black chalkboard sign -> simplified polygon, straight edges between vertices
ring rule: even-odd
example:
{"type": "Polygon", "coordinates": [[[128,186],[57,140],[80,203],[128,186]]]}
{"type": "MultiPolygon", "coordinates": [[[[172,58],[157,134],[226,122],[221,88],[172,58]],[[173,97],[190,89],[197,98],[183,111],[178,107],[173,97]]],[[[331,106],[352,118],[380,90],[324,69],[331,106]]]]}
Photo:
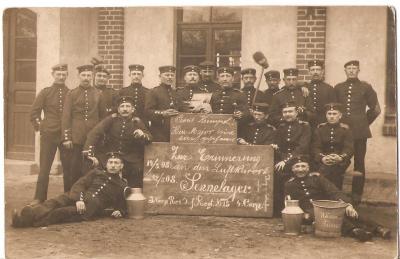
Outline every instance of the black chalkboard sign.
{"type": "Polygon", "coordinates": [[[181,113],[180,114],[171,118],[170,137],[170,143],[187,143],[222,144],[232,144],[236,143],[237,135],[237,122],[231,115],[223,114],[205,114],[181,113]]]}
{"type": "Polygon", "coordinates": [[[145,154],[144,183],[144,194],[147,198],[147,212],[159,214],[205,215],[226,216],[257,217],[272,217],[273,187],[273,149],[269,146],[248,146],[232,144],[227,145],[209,144],[188,144],[154,143],[146,147],[145,154]]]}

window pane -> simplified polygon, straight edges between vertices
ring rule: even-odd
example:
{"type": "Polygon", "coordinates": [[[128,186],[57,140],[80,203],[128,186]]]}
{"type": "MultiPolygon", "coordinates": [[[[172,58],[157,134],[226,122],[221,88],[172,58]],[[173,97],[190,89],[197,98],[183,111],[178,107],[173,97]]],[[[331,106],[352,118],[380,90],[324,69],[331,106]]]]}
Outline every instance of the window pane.
{"type": "Polygon", "coordinates": [[[227,21],[231,22],[235,21],[240,22],[241,20],[241,12],[242,14],[241,8],[218,7],[213,7],[212,10],[212,21],[215,22],[227,22],[227,21]]]}
{"type": "Polygon", "coordinates": [[[240,56],[220,56],[217,52],[216,59],[216,66],[219,67],[227,66],[230,67],[240,67],[241,63],[241,59],[240,56]]]}
{"type": "Polygon", "coordinates": [[[18,9],[17,16],[16,33],[17,37],[36,37],[36,14],[31,11],[27,9],[18,9]]]}
{"type": "Polygon", "coordinates": [[[201,22],[210,22],[211,7],[183,7],[183,11],[182,20],[184,22],[190,23],[201,22]]]}
{"type": "Polygon", "coordinates": [[[195,65],[197,66],[202,62],[206,60],[206,57],[184,57],[180,58],[180,66],[178,74],[177,73],[178,79],[183,79],[183,68],[188,65],[195,65]]]}
{"type": "Polygon", "coordinates": [[[17,59],[36,59],[36,38],[17,38],[16,41],[16,52],[15,54],[17,59]]]}
{"type": "Polygon", "coordinates": [[[181,50],[181,54],[192,55],[202,55],[206,53],[206,31],[196,30],[197,31],[192,30],[194,31],[182,31],[181,40],[182,47],[181,50]]]}
{"type": "Polygon", "coordinates": [[[36,62],[34,61],[16,61],[15,81],[18,82],[35,82],[36,80],[36,62]]]}
{"type": "Polygon", "coordinates": [[[214,34],[215,46],[215,51],[221,55],[231,55],[234,53],[240,53],[241,47],[241,34],[240,30],[216,30],[214,34]]]}

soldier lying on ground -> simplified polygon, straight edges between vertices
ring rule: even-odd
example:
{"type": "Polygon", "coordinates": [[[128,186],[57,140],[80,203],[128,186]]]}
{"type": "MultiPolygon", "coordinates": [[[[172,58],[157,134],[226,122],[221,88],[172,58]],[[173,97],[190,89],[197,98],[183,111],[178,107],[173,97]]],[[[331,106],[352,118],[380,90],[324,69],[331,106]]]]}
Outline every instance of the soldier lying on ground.
{"type": "Polygon", "coordinates": [[[105,208],[113,207],[112,217],[119,218],[126,215],[126,205],[124,197],[124,193],[127,187],[127,183],[121,176],[123,165],[123,161],[120,154],[109,152],[106,166],[106,170],[93,169],[86,175],[78,180],[72,187],[70,191],[51,199],[47,200],[40,204],[34,205],[27,205],[19,212],[15,209],[12,214],[12,227],[37,227],[66,222],[77,222],[91,220],[102,216],[105,208]]]}
{"type": "Polygon", "coordinates": [[[305,223],[310,223],[314,221],[314,212],[311,200],[341,200],[348,203],[346,210],[346,216],[343,221],[342,234],[344,235],[353,237],[363,242],[371,240],[374,234],[383,238],[386,239],[390,238],[391,233],[389,229],[385,228],[363,215],[359,214],[350,203],[351,199],[341,191],[332,183],[323,176],[316,172],[310,173],[308,159],[304,156],[299,156],[291,159],[290,163],[294,177],[289,180],[285,185],[285,196],[295,200],[299,200],[299,204],[305,213],[305,223]]]}

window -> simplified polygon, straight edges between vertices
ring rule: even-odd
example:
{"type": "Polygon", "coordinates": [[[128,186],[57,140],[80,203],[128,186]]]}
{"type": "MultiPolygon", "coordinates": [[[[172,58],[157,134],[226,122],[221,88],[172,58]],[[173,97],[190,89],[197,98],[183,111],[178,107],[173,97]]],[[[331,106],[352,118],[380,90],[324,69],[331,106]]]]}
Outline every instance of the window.
{"type": "MultiPolygon", "coordinates": [[[[181,84],[183,79],[183,67],[190,65],[197,65],[206,60],[214,61],[217,67],[226,66],[233,67],[236,71],[240,71],[241,59],[241,8],[227,7],[184,7],[177,10],[177,70],[178,84],[181,84]]],[[[240,83],[240,77],[235,77],[235,83],[240,83]]]]}

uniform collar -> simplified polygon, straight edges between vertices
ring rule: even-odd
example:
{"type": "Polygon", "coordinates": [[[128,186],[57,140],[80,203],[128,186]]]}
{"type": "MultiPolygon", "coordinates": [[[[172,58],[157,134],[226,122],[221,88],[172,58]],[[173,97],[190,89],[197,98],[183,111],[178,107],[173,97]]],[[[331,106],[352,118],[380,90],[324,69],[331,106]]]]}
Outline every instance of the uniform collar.
{"type": "Polygon", "coordinates": [[[170,85],[168,85],[164,83],[162,83],[159,85],[168,89],[171,89],[173,87],[170,85]]]}
{"type": "Polygon", "coordinates": [[[243,90],[248,91],[246,90],[251,90],[255,89],[253,85],[251,86],[247,86],[243,87],[243,90]]]}
{"type": "Polygon", "coordinates": [[[131,83],[130,86],[132,86],[134,88],[138,88],[142,86],[142,84],[136,83],[131,83]]]}
{"type": "Polygon", "coordinates": [[[254,121],[250,122],[249,125],[254,126],[260,126],[267,125],[267,121],[265,118],[262,122],[258,123],[257,123],[254,121]]]}
{"type": "Polygon", "coordinates": [[[53,83],[52,86],[54,87],[61,88],[66,87],[64,83],[59,84],[55,83],[53,83]]]}
{"type": "Polygon", "coordinates": [[[92,86],[90,85],[86,87],[81,85],[79,85],[80,88],[84,90],[88,90],[92,88],[92,86]]]}
{"type": "Polygon", "coordinates": [[[351,83],[356,83],[361,81],[357,78],[350,78],[346,80],[346,82],[351,83]]]}
{"type": "Polygon", "coordinates": [[[320,79],[316,79],[318,80],[311,80],[310,83],[313,84],[319,84],[323,81],[320,79]]]}
{"type": "Polygon", "coordinates": [[[95,85],[95,88],[101,90],[103,90],[108,87],[105,85],[95,85]]]}

